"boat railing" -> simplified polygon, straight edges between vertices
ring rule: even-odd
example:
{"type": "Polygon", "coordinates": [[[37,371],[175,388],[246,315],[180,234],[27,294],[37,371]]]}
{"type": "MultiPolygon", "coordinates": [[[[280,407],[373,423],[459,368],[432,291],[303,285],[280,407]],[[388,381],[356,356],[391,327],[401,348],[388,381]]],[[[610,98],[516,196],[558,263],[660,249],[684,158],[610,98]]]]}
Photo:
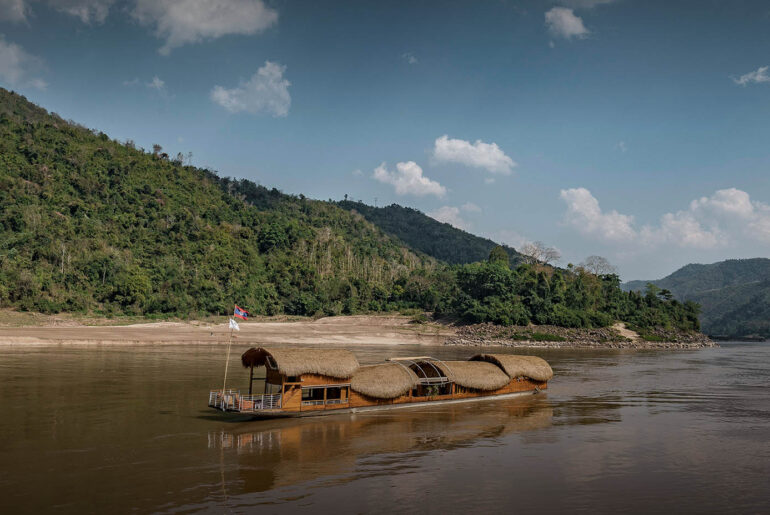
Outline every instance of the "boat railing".
{"type": "Polygon", "coordinates": [[[241,394],[239,390],[227,389],[229,390],[211,390],[209,396],[209,406],[224,411],[249,412],[255,412],[263,410],[281,409],[282,393],[270,394],[241,394]]]}

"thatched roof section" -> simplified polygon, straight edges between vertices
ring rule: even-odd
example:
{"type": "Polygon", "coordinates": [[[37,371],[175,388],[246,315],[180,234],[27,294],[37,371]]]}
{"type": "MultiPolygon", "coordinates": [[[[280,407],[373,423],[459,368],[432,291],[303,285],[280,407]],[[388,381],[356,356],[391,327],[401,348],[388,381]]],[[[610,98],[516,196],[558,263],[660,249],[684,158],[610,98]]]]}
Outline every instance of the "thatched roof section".
{"type": "Polygon", "coordinates": [[[243,367],[258,366],[264,366],[268,357],[272,357],[280,373],[289,376],[297,376],[305,374],[317,374],[342,379],[350,378],[359,367],[359,363],[354,354],[349,351],[342,349],[272,348],[259,348],[248,349],[242,356],[243,367]]]}
{"type": "Polygon", "coordinates": [[[553,372],[550,366],[544,359],[534,356],[513,355],[505,354],[478,354],[469,359],[472,361],[476,361],[493,363],[498,366],[512,379],[518,377],[527,377],[537,381],[549,381],[553,376],[553,372]]]}
{"type": "Polygon", "coordinates": [[[499,389],[506,385],[510,382],[510,378],[497,366],[493,364],[480,361],[438,361],[433,364],[439,367],[450,380],[463,387],[487,391],[499,389]]]}
{"type": "Polygon", "coordinates": [[[391,399],[396,398],[407,393],[419,383],[418,377],[413,371],[398,363],[386,363],[360,367],[353,375],[351,379],[351,389],[369,397],[384,399],[391,399]]]}

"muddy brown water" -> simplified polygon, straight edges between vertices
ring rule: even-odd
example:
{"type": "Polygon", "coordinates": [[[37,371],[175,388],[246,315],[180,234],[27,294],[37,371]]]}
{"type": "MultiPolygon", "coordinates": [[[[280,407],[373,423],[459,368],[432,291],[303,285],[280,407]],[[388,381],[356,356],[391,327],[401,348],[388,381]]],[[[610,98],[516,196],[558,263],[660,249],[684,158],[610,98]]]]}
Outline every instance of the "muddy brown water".
{"type": "MultiPolygon", "coordinates": [[[[208,389],[221,386],[224,352],[223,346],[0,346],[0,513],[149,513],[241,513],[371,513],[585,512],[770,513],[770,344],[728,343],[717,349],[674,352],[648,351],[526,350],[550,360],[556,375],[546,393],[522,398],[363,414],[266,421],[231,419],[206,408],[208,389]]],[[[395,355],[423,355],[459,359],[474,353],[470,348],[353,346],[362,364],[395,355]]],[[[236,364],[241,348],[234,348],[231,386],[243,386],[248,375],[236,364]]]]}

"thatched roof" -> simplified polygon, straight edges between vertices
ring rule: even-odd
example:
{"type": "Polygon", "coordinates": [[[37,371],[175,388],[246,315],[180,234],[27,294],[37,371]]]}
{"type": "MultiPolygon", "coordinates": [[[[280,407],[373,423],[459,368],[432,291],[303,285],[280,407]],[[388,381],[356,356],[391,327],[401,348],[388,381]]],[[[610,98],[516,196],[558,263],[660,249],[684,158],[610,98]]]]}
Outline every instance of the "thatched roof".
{"type": "Polygon", "coordinates": [[[407,393],[419,383],[418,377],[413,371],[398,363],[386,363],[360,367],[353,375],[351,379],[351,387],[354,391],[370,397],[382,399],[392,399],[407,393]]]}
{"type": "Polygon", "coordinates": [[[448,378],[461,386],[472,389],[489,391],[498,389],[506,385],[510,382],[510,378],[497,366],[493,364],[480,361],[438,361],[433,363],[440,368],[448,378]]]}
{"type": "Polygon", "coordinates": [[[537,381],[549,381],[553,376],[553,372],[550,366],[544,359],[534,356],[529,356],[506,354],[478,354],[469,359],[472,361],[476,361],[493,363],[501,368],[510,378],[523,377],[527,377],[537,381]]]}
{"type": "Polygon", "coordinates": [[[272,357],[280,373],[289,376],[298,376],[304,374],[315,374],[344,379],[351,377],[359,367],[358,361],[353,353],[344,349],[274,348],[260,348],[248,349],[242,356],[242,362],[244,367],[265,365],[268,356],[272,357]]]}

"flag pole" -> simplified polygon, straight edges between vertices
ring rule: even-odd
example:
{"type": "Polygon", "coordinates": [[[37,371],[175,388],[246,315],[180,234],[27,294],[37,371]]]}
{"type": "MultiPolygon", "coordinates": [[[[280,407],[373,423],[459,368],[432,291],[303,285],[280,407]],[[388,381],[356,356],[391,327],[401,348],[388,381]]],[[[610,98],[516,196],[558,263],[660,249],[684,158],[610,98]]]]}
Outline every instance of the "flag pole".
{"type": "Polygon", "coordinates": [[[226,383],[229,364],[231,345],[233,329],[232,324],[230,324],[230,327],[228,343],[226,363],[223,382],[223,387],[222,391],[224,397],[226,390],[226,383]]]}

